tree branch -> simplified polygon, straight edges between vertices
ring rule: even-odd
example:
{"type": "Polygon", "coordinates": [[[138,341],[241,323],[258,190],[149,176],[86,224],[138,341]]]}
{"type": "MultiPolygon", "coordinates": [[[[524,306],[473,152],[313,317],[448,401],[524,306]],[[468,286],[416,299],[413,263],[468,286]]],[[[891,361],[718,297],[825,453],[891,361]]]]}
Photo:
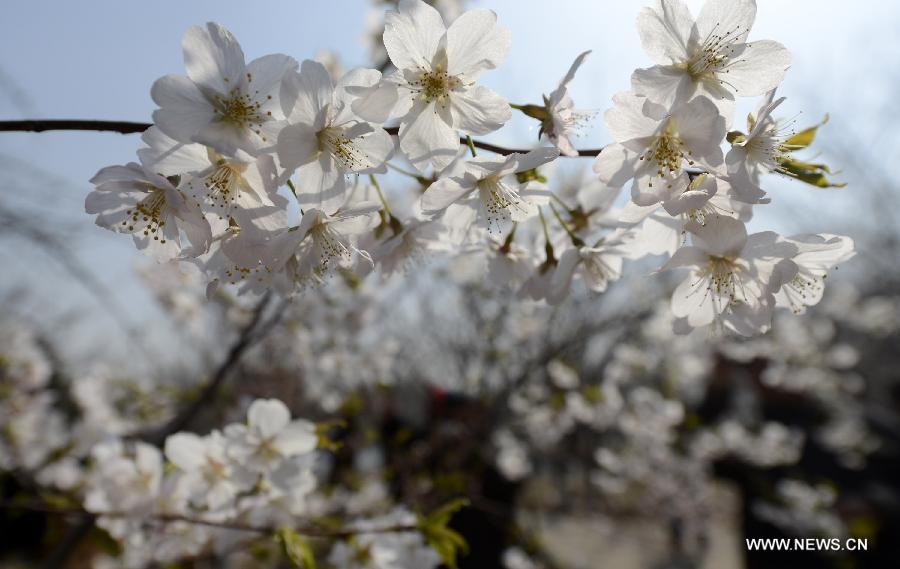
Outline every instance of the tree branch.
{"type": "Polygon", "coordinates": [[[116,132],[123,134],[141,133],[152,125],[148,123],[143,123],[124,121],[78,120],[22,120],[18,121],[0,121],[0,132],[13,132],[17,131],[30,132],[41,132],[59,130],[116,132]]]}
{"type": "Polygon", "coordinates": [[[260,328],[260,333],[255,333],[262,316],[272,297],[271,292],[266,292],[255,307],[251,320],[241,331],[237,339],[230,349],[226,357],[218,367],[200,393],[168,422],[157,429],[147,432],[137,433],[133,436],[156,446],[161,446],[168,436],[185,428],[204,405],[208,404],[224,381],[247,349],[263,338],[271,327],[271,322],[260,328]]]}
{"type": "MultiPolygon", "coordinates": [[[[45,504],[23,503],[7,501],[0,501],[0,509],[11,510],[21,510],[51,514],[66,515],[89,516],[93,519],[99,517],[126,518],[139,518],[146,521],[158,522],[163,524],[180,522],[210,527],[242,531],[267,535],[275,534],[281,528],[269,525],[255,525],[238,522],[220,522],[178,514],[160,514],[138,515],[127,512],[89,512],[80,508],[70,508],[53,506],[45,504]]],[[[346,538],[361,534],[393,533],[418,531],[416,524],[393,524],[387,526],[364,528],[347,528],[331,529],[315,526],[307,526],[291,529],[298,534],[310,537],[338,539],[346,538]]]]}
{"type": "MultiPolygon", "coordinates": [[[[143,123],[123,121],[77,120],[21,120],[19,121],[0,121],[0,132],[41,132],[59,130],[114,132],[125,134],[140,133],[150,127],[151,123],[143,123]]],[[[481,141],[473,140],[474,147],[501,155],[507,155],[515,153],[527,153],[531,149],[518,149],[508,148],[481,141]]],[[[602,149],[587,149],[578,151],[578,157],[594,157],[600,154],[602,149]]],[[[398,135],[399,127],[388,127],[384,129],[391,135],[398,135]]],[[[460,138],[460,144],[467,144],[466,138],[460,138]]]]}

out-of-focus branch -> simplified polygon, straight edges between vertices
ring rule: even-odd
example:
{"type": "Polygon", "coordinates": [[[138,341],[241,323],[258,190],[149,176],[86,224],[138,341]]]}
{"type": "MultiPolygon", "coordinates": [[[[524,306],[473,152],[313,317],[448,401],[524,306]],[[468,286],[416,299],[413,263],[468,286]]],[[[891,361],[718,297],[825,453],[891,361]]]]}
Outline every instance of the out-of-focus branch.
{"type": "MultiPolygon", "coordinates": [[[[220,522],[176,514],[155,514],[145,515],[140,516],[141,521],[150,521],[162,523],[174,523],[179,522],[210,527],[242,531],[266,535],[276,534],[281,527],[269,525],[253,525],[240,522],[220,522]]],[[[372,534],[410,532],[418,531],[416,524],[395,524],[376,527],[331,529],[315,526],[310,526],[291,528],[297,534],[311,537],[337,539],[342,539],[362,534],[372,534]]],[[[45,504],[32,504],[4,501],[0,501],[0,509],[29,511],[53,514],[99,517],[125,518],[136,517],[134,513],[124,512],[88,512],[80,508],[57,507],[45,504]]]]}
{"type": "Polygon", "coordinates": [[[94,298],[102,309],[107,311],[117,326],[121,328],[132,346],[146,358],[150,357],[143,343],[143,339],[139,337],[135,330],[127,324],[127,313],[119,304],[111,290],[95,278],[93,274],[82,265],[74,254],[61,239],[11,211],[0,209],[0,230],[6,229],[30,241],[56,261],[94,298]]]}
{"type": "Polygon", "coordinates": [[[9,132],[19,131],[24,132],[41,132],[59,130],[92,131],[117,132],[123,134],[139,133],[149,128],[152,124],[126,121],[78,120],[21,120],[17,121],[0,121],[0,131],[9,132]]]}
{"type": "MultiPolygon", "coordinates": [[[[22,120],[20,121],[0,121],[0,132],[40,132],[60,130],[115,132],[123,134],[140,133],[150,127],[151,123],[144,123],[121,121],[81,120],[22,120]]],[[[520,149],[508,148],[477,140],[471,141],[475,147],[483,150],[501,155],[507,155],[515,153],[527,153],[531,149],[520,149]]],[[[578,151],[578,157],[593,157],[599,155],[602,149],[587,149],[578,151]]],[[[399,127],[389,127],[385,129],[391,135],[398,135],[399,127]]],[[[459,143],[467,144],[467,139],[461,138],[459,143]]]]}
{"type": "Polygon", "coordinates": [[[271,321],[262,326],[258,326],[263,315],[272,298],[271,292],[266,292],[255,307],[251,319],[241,330],[238,337],[230,349],[226,357],[218,367],[198,395],[169,421],[160,427],[149,432],[138,433],[133,436],[158,446],[162,444],[168,436],[185,428],[202,408],[209,403],[246,351],[265,336],[279,316],[281,310],[275,315],[271,321]]]}

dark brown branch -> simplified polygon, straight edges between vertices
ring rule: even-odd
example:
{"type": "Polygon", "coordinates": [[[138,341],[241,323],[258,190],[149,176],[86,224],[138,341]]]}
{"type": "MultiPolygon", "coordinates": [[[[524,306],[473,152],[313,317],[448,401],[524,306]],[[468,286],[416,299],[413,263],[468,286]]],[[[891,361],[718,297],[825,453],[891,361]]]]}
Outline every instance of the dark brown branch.
{"type": "MultiPolygon", "coordinates": [[[[127,512],[88,512],[80,508],[74,508],[58,507],[40,503],[22,503],[6,501],[0,501],[0,509],[29,511],[52,514],[96,517],[135,518],[166,524],[180,522],[210,527],[242,531],[267,535],[275,534],[281,528],[269,525],[253,525],[240,522],[219,522],[177,514],[153,514],[137,516],[127,512]]],[[[298,534],[310,537],[338,539],[346,538],[361,534],[394,533],[418,531],[415,524],[394,524],[386,526],[356,529],[350,528],[329,529],[317,526],[306,526],[292,529],[298,534]]]]}
{"type": "Polygon", "coordinates": [[[141,133],[151,126],[151,124],[125,121],[76,120],[22,120],[18,121],[0,121],[0,131],[11,132],[16,131],[39,132],[62,130],[117,132],[123,134],[141,133]]]}
{"type": "MultiPolygon", "coordinates": [[[[57,130],[116,132],[123,134],[140,133],[150,127],[151,123],[142,123],[123,121],[75,120],[22,120],[20,121],[0,121],[0,132],[41,132],[57,130]]],[[[527,153],[531,149],[512,149],[473,139],[473,144],[476,148],[501,155],[507,155],[515,153],[527,153]]],[[[586,149],[579,151],[579,157],[593,157],[599,155],[602,149],[586,149]]],[[[400,127],[389,127],[385,129],[389,134],[397,135],[400,127]]],[[[461,137],[460,144],[467,144],[467,140],[461,137]]]]}
{"type": "Polygon", "coordinates": [[[137,433],[135,437],[160,447],[168,436],[185,428],[202,408],[208,404],[246,350],[253,346],[258,340],[262,339],[272,326],[263,326],[261,333],[256,333],[257,326],[271,299],[271,292],[267,292],[255,307],[251,320],[244,326],[235,342],[231,347],[226,357],[215,371],[207,383],[193,401],[180,410],[170,421],[157,429],[146,433],[137,433]]]}

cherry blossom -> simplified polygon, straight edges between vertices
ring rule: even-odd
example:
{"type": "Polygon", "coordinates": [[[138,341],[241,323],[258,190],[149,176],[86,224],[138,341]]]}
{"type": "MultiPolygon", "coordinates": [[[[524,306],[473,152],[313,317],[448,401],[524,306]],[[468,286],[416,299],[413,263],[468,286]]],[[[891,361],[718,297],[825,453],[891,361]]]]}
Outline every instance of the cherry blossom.
{"type": "Polygon", "coordinates": [[[356,118],[351,108],[353,90],[372,86],[380,80],[380,73],[374,70],[357,69],[348,73],[335,86],[324,65],[305,59],[299,73],[289,73],[282,86],[281,101],[288,123],[278,136],[278,155],[283,166],[292,172],[296,169],[298,200],[302,207],[312,207],[331,212],[345,203],[349,187],[345,176],[350,173],[382,173],[386,171],[385,163],[394,152],[393,139],[381,128],[356,118]]]}
{"type": "Polygon", "coordinates": [[[284,118],[279,99],[281,83],[286,73],[297,68],[297,63],[293,58],[280,54],[265,55],[246,64],[242,49],[230,31],[211,21],[204,29],[196,25],[186,32],[182,45],[187,76],[168,75],[157,80],[151,90],[152,99],[160,108],[154,112],[154,122],[164,133],[177,141],[187,143],[196,142],[210,146],[222,155],[233,156],[239,149],[253,155],[274,146],[284,118]]]}
{"type": "Polygon", "coordinates": [[[482,135],[498,130],[511,116],[510,107],[504,99],[489,89],[475,83],[483,72],[497,67],[504,59],[510,43],[509,31],[496,26],[496,14],[488,10],[469,11],[462,14],[447,29],[439,12],[421,0],[400,0],[397,11],[388,11],[385,18],[384,45],[397,71],[384,77],[380,83],[353,105],[353,110],[364,119],[381,124],[391,117],[400,118],[400,149],[419,170],[423,170],[430,164],[440,171],[452,162],[459,146],[459,131],[471,135],[482,135]]]}

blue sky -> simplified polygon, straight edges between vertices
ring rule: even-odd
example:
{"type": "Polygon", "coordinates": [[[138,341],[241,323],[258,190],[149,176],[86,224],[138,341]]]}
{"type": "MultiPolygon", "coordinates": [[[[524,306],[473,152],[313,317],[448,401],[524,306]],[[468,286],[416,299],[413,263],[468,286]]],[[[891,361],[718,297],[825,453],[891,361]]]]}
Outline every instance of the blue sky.
{"type": "MultiPolygon", "coordinates": [[[[271,52],[283,52],[303,60],[326,48],[338,53],[346,68],[368,63],[362,40],[370,7],[368,0],[251,2],[205,1],[124,2],[120,0],[77,2],[36,0],[6,4],[0,28],[0,118],[85,118],[148,121],[154,108],[148,91],[155,78],[168,73],[183,73],[180,38],[187,27],[213,19],[233,30],[249,59],[271,52]]],[[[881,142],[872,158],[897,153],[896,139],[884,134],[892,125],[880,112],[889,108],[900,80],[897,4],[886,1],[759,0],[759,13],[750,39],[776,39],[791,48],[795,62],[779,93],[789,98],[780,111],[787,116],[799,115],[798,126],[817,121],[827,110],[834,120],[822,133],[822,147],[843,141],[851,124],[855,139],[881,142]]],[[[589,48],[594,52],[572,85],[573,98],[582,107],[604,111],[613,93],[626,89],[632,69],[651,64],[640,48],[633,20],[645,2],[636,0],[600,1],[480,0],[469,6],[495,9],[502,25],[512,29],[513,45],[503,67],[484,76],[483,82],[516,103],[539,102],[541,93],[550,92],[576,55],[589,48]]],[[[56,132],[40,134],[0,134],[0,200],[14,204],[58,227],[69,226],[80,259],[114,292],[134,322],[147,318],[149,300],[131,271],[137,255],[128,239],[96,228],[83,212],[83,200],[90,187],[87,180],[102,166],[133,160],[140,137],[113,134],[56,132]]],[[[46,327],[61,315],[90,314],[92,300],[55,270],[50,260],[10,239],[0,240],[0,290],[25,285],[32,299],[18,308],[46,327]]],[[[775,205],[754,222],[753,230],[772,228],[785,231],[837,230],[831,223],[851,224],[850,212],[867,188],[856,186],[823,200],[820,192],[793,184],[776,183],[772,188],[775,205]]],[[[533,124],[519,117],[489,139],[517,146],[531,143],[537,135],[533,124]]],[[[609,142],[599,119],[578,146],[591,147],[609,142]]],[[[826,155],[830,164],[841,167],[841,156],[826,155]]],[[[702,2],[688,1],[695,14],[702,2]]]]}

